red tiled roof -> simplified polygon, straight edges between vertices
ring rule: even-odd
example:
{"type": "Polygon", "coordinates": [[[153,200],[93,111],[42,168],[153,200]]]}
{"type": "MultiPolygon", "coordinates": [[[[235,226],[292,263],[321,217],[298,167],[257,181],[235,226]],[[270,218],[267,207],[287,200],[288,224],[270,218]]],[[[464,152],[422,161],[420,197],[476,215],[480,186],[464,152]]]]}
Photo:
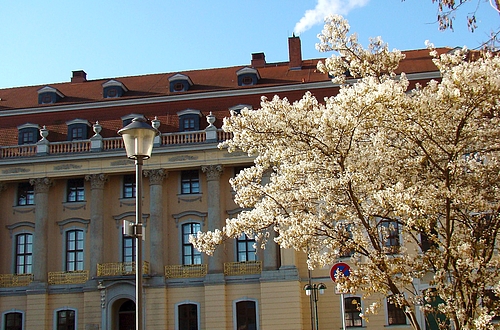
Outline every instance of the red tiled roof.
{"type": "MultiPolygon", "coordinates": [[[[186,94],[260,87],[285,85],[312,82],[328,81],[329,79],[326,75],[319,73],[316,69],[316,65],[319,59],[303,60],[301,70],[289,70],[288,62],[278,63],[267,63],[265,67],[257,68],[261,78],[256,86],[238,86],[236,72],[245,66],[186,71],[181,73],[192,79],[193,85],[186,94]]],[[[105,99],[102,95],[102,84],[112,79],[116,80],[124,84],[129,90],[119,99],[131,99],[173,95],[179,92],[169,92],[169,78],[176,73],[165,73],[94,80],[77,83],[72,82],[49,84],[66,96],[55,105],[72,104],[78,104],[92,102],[106,102],[117,99],[105,99]]],[[[42,107],[50,107],[54,104],[39,105],[37,91],[47,85],[40,85],[5,89],[0,89],[0,110],[42,107]]],[[[403,52],[406,54],[406,59],[402,61],[398,70],[408,73],[436,71],[436,68],[432,62],[427,49],[403,52]]],[[[448,47],[441,50],[441,52],[448,51],[448,47]]]]}

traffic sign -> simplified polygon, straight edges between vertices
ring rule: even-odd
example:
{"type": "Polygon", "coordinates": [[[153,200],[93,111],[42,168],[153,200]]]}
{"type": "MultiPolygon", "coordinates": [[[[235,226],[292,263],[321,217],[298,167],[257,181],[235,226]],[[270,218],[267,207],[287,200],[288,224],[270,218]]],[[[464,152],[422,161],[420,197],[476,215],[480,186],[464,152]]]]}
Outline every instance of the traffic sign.
{"type": "Polygon", "coordinates": [[[330,276],[333,282],[334,281],[335,282],[337,277],[337,273],[339,272],[343,274],[344,277],[348,277],[350,274],[350,268],[348,264],[341,262],[333,265],[330,271],[330,276]]]}

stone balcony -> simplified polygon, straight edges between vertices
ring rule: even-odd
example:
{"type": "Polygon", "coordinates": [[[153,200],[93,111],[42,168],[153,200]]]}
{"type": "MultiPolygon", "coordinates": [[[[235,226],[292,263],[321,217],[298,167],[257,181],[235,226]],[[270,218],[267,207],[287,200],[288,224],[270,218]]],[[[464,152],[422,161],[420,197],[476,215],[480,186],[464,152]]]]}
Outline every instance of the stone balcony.
{"type": "MultiPolygon", "coordinates": [[[[10,159],[22,157],[28,157],[69,154],[82,153],[100,152],[124,150],[124,145],[121,137],[103,138],[96,134],[91,138],[87,140],[68,141],[58,142],[50,142],[45,138],[43,138],[35,144],[10,146],[0,146],[0,159],[10,159]]],[[[229,139],[231,135],[219,129],[209,130],[183,132],[169,133],[164,133],[156,138],[155,143],[155,147],[162,147],[219,142],[229,139]]]]}

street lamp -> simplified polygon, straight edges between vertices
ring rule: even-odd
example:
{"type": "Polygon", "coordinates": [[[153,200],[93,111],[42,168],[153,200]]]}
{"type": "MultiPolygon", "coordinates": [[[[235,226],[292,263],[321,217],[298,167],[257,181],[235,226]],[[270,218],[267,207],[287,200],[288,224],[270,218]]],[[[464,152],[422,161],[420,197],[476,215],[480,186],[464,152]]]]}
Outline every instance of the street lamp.
{"type": "Polygon", "coordinates": [[[159,131],[149,125],[144,118],[139,117],[133,119],[131,123],[118,131],[118,134],[122,136],[128,158],[135,160],[136,168],[136,220],[133,229],[133,236],[136,241],[136,330],[143,330],[143,320],[142,313],[143,309],[142,302],[142,279],[143,275],[142,260],[142,206],[141,202],[142,190],[142,170],[143,160],[150,158],[153,146],[154,137],[159,135],[159,131]]]}
{"type": "Polygon", "coordinates": [[[318,299],[318,291],[320,295],[321,294],[324,294],[326,288],[327,288],[325,284],[324,283],[314,284],[309,284],[311,283],[304,285],[304,289],[307,296],[311,296],[312,301],[314,305],[315,315],[315,330],[319,330],[318,313],[318,309],[317,305],[318,299]]]}

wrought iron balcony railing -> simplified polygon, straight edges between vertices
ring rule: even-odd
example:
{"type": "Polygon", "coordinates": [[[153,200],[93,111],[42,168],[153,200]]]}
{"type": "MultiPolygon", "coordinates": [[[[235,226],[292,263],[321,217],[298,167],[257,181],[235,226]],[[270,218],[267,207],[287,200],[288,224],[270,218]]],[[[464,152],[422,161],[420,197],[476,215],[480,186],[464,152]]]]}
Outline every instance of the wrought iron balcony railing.
{"type": "Polygon", "coordinates": [[[195,264],[193,265],[169,265],[165,266],[165,278],[183,278],[204,277],[207,273],[207,264],[195,264]]]}
{"type": "Polygon", "coordinates": [[[0,274],[0,288],[18,287],[22,286],[26,286],[30,284],[33,280],[33,275],[31,274],[0,274]]]}
{"type": "Polygon", "coordinates": [[[84,283],[88,280],[89,276],[89,270],[79,270],[81,271],[59,272],[48,272],[48,284],[52,285],[57,284],[75,284],[84,283]]]}
{"type": "MultiPolygon", "coordinates": [[[[97,277],[110,276],[116,276],[135,275],[136,271],[136,262],[116,262],[114,263],[105,263],[97,264],[97,277]]],[[[148,261],[143,261],[143,274],[149,274],[150,270],[150,265],[148,261]]]]}
{"type": "Polygon", "coordinates": [[[224,263],[224,275],[228,276],[235,275],[241,275],[260,274],[262,271],[262,261],[246,261],[244,262],[228,262],[224,263]]]}

